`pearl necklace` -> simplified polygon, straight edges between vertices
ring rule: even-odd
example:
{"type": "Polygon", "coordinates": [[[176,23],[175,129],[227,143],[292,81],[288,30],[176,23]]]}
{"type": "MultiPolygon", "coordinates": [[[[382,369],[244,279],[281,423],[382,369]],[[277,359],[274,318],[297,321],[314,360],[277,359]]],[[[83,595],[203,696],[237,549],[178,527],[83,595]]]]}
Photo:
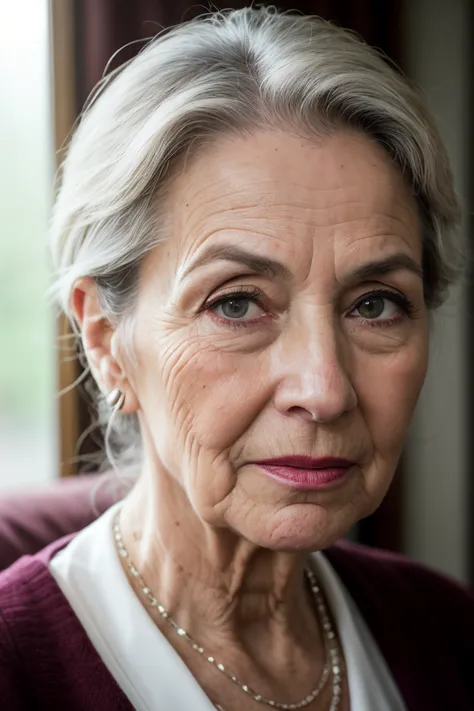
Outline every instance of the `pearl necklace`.
{"type": "MultiPolygon", "coordinates": [[[[295,710],[304,708],[315,700],[323,689],[332,670],[332,679],[333,683],[331,704],[329,711],[336,711],[340,703],[342,690],[342,674],[337,639],[327,612],[325,601],[315,575],[311,569],[307,568],[305,572],[315,601],[317,612],[325,643],[326,655],[326,661],[318,683],[312,691],[301,701],[294,703],[282,703],[268,698],[256,692],[248,685],[243,683],[213,656],[208,655],[204,648],[197,644],[187,632],[175,622],[163,605],[159,603],[133,563],[123,541],[120,526],[120,513],[118,513],[113,526],[115,542],[119,556],[127,560],[128,573],[137,580],[143,595],[150,606],[158,611],[162,618],[178,635],[189,644],[191,648],[231,681],[244,693],[256,701],[276,709],[287,710],[295,710]]],[[[217,709],[223,710],[219,705],[217,709]]]]}

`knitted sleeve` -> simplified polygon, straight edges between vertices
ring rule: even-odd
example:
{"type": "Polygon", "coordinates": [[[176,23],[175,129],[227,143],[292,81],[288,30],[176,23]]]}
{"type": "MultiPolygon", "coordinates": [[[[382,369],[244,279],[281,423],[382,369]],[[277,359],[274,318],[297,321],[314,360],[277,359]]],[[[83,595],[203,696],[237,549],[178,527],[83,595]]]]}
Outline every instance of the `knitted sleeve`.
{"type": "Polygon", "coordinates": [[[18,598],[18,591],[15,584],[11,585],[9,571],[5,571],[0,577],[0,691],[1,707],[10,711],[27,711],[36,707],[31,687],[25,667],[7,621],[11,615],[22,617],[26,612],[18,598]]]}

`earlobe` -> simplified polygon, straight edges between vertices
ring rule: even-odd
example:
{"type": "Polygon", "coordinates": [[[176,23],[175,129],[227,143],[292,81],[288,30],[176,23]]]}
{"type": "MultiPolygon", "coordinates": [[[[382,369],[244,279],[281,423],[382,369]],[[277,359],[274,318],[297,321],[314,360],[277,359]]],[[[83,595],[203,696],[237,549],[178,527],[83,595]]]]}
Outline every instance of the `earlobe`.
{"type": "Polygon", "coordinates": [[[98,371],[100,379],[96,379],[105,395],[109,406],[124,414],[130,414],[137,411],[139,407],[138,400],[128,379],[125,377],[121,367],[114,357],[109,353],[104,353],[100,360],[98,371]]]}
{"type": "Polygon", "coordinates": [[[125,400],[125,393],[121,392],[119,388],[116,388],[107,395],[106,399],[107,403],[112,409],[116,409],[117,411],[121,410],[124,404],[125,400]]]}

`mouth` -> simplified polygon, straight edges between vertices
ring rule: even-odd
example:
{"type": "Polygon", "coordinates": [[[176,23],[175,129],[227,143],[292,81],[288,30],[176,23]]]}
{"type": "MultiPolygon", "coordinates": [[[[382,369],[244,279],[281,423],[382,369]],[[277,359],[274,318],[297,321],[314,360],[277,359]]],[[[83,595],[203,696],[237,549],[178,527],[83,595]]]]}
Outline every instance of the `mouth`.
{"type": "Polygon", "coordinates": [[[354,472],[357,465],[355,461],[337,457],[314,458],[301,455],[293,455],[277,458],[252,462],[272,478],[293,488],[306,489],[323,489],[332,487],[346,479],[350,474],[354,472]]]}

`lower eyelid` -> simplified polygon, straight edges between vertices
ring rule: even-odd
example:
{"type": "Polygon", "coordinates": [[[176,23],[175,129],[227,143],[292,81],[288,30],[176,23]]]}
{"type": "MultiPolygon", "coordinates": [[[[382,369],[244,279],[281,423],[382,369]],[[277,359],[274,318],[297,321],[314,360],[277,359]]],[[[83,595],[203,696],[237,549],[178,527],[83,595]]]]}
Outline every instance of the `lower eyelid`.
{"type": "Polygon", "coordinates": [[[242,320],[225,318],[215,313],[216,312],[208,309],[208,317],[212,319],[218,327],[236,330],[242,330],[247,332],[251,332],[256,329],[261,331],[264,324],[267,325],[274,321],[274,317],[268,313],[264,313],[261,315],[247,321],[242,320]]]}
{"type": "Polygon", "coordinates": [[[405,321],[402,313],[393,317],[387,319],[375,320],[365,319],[361,318],[360,320],[366,325],[370,328],[381,328],[394,326],[401,323],[405,321]]]}

